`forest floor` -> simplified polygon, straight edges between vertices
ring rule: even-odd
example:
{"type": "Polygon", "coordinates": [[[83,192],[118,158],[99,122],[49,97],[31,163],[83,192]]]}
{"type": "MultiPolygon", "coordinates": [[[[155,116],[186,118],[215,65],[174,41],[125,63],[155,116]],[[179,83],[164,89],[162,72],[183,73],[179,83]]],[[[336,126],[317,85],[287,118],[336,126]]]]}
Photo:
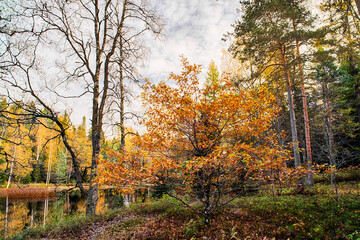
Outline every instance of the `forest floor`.
{"type": "Polygon", "coordinates": [[[205,227],[201,218],[188,209],[175,205],[175,201],[169,197],[144,203],[138,203],[126,208],[119,209],[91,218],[75,217],[64,222],[50,225],[42,229],[29,229],[12,239],[158,239],[360,239],[360,181],[347,181],[338,183],[338,196],[336,196],[329,185],[320,181],[313,188],[305,190],[303,194],[297,194],[289,189],[279,196],[273,196],[266,189],[255,195],[238,198],[227,207],[214,214],[210,226],[205,227]]]}

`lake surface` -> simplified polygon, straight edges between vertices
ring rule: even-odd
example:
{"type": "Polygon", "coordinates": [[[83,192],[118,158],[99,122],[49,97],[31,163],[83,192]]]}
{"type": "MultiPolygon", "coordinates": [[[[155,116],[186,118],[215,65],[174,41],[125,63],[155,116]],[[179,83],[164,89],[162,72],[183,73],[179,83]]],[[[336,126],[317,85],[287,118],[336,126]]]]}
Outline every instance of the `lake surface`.
{"type": "MultiPolygon", "coordinates": [[[[85,207],[86,199],[82,197],[79,191],[71,191],[73,192],[59,193],[55,196],[50,195],[37,197],[0,197],[0,238],[5,238],[19,232],[29,227],[43,227],[48,223],[62,220],[70,215],[80,213],[85,213],[85,207]]],[[[103,213],[111,209],[118,208],[123,206],[123,197],[113,189],[107,189],[105,190],[99,190],[99,198],[97,206],[97,214],[103,213]]]]}

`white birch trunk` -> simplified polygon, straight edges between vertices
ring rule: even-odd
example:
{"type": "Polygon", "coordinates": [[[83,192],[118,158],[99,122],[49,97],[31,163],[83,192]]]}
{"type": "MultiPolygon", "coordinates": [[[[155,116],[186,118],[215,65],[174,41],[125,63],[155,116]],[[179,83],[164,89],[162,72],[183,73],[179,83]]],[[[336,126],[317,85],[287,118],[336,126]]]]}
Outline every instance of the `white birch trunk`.
{"type": "Polygon", "coordinates": [[[9,176],[7,186],[6,188],[9,188],[11,181],[13,172],[14,164],[16,156],[16,149],[17,149],[16,145],[14,146],[13,159],[11,165],[9,176]]]}
{"type": "Polygon", "coordinates": [[[50,181],[51,171],[51,162],[52,146],[52,141],[50,141],[49,153],[48,162],[48,167],[47,174],[46,185],[47,187],[50,181]]]}

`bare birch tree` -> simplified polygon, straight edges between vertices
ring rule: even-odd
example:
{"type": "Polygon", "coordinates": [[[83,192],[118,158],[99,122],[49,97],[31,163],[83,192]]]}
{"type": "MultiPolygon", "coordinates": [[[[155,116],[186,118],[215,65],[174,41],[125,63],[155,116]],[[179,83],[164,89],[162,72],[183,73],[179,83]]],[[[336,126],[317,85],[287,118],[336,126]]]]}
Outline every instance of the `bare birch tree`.
{"type": "MultiPolygon", "coordinates": [[[[66,139],[66,129],[59,120],[56,105],[49,102],[51,98],[44,95],[46,93],[56,98],[64,101],[69,98],[75,101],[85,95],[91,95],[91,109],[92,113],[91,122],[92,156],[90,171],[90,186],[86,192],[82,185],[81,175],[77,177],[78,185],[87,196],[86,215],[94,215],[96,210],[98,186],[93,180],[97,173],[97,158],[100,151],[104,120],[106,114],[109,97],[115,82],[119,80],[111,73],[118,68],[124,50],[122,47],[128,36],[138,37],[147,31],[157,34],[162,30],[159,18],[150,8],[146,1],[135,0],[28,0],[22,2],[12,10],[14,18],[19,22],[9,36],[22,38],[22,43],[27,49],[27,55],[21,54],[21,50],[16,50],[8,54],[13,62],[12,67],[20,70],[22,74],[11,74],[7,78],[7,84],[32,97],[36,102],[48,111],[45,117],[40,111],[32,112],[38,117],[43,117],[53,120],[60,129],[59,133],[62,137],[65,145],[72,156],[75,173],[80,171],[78,159],[66,139]],[[43,72],[47,73],[43,80],[38,77],[43,72]],[[28,41],[24,42],[24,37],[28,37],[28,41]],[[25,80],[22,84],[20,77],[25,80]],[[27,61],[26,65],[21,61],[27,61]],[[56,70],[56,74],[50,73],[56,70]]],[[[15,49],[22,49],[17,45],[15,49]]],[[[9,48],[8,52],[14,48],[9,48]]]]}

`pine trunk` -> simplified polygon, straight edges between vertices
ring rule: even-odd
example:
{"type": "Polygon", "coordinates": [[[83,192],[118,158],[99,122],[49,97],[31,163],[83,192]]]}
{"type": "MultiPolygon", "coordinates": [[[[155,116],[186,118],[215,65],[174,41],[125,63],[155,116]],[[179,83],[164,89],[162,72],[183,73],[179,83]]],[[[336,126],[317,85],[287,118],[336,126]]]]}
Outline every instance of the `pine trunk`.
{"type": "Polygon", "coordinates": [[[334,148],[335,144],[334,143],[334,138],[332,128],[332,117],[330,104],[330,100],[328,94],[327,79],[325,79],[323,85],[324,102],[325,120],[325,127],[328,152],[329,156],[329,160],[331,168],[331,185],[333,192],[337,192],[335,171],[337,167],[336,164],[336,154],[334,148]]]}
{"type": "Polygon", "coordinates": [[[307,186],[313,186],[314,184],[313,179],[313,175],[312,170],[313,172],[312,163],[312,152],[311,148],[310,129],[308,113],[307,102],[304,84],[305,83],[301,82],[301,89],[303,104],[304,121],[305,131],[306,152],[306,156],[307,168],[308,172],[306,177],[305,182],[307,186]]]}
{"type": "MultiPolygon", "coordinates": [[[[312,186],[314,185],[313,181],[312,166],[312,153],[311,146],[310,129],[308,113],[308,108],[306,95],[304,83],[303,67],[301,63],[299,63],[299,72],[301,87],[302,100],[303,108],[304,121],[305,131],[306,156],[307,167],[308,173],[306,177],[305,182],[307,186],[312,186]]],[[[300,47],[298,41],[296,40],[297,57],[301,58],[300,57],[300,47]]]]}
{"type": "Polygon", "coordinates": [[[293,98],[291,86],[288,82],[287,86],[288,98],[289,109],[290,115],[290,121],[292,137],[293,148],[294,158],[294,162],[295,168],[297,168],[301,166],[300,158],[298,141],[297,130],[296,120],[294,108],[293,98]]]}
{"type": "Polygon", "coordinates": [[[358,77],[354,76],[355,78],[354,91],[355,89],[355,103],[357,114],[357,122],[360,123],[360,88],[359,84],[360,85],[358,77]]]}
{"type": "MultiPolygon", "coordinates": [[[[281,127],[280,116],[277,116],[276,119],[277,128],[279,144],[281,146],[285,145],[284,144],[284,140],[281,127]]],[[[276,98],[276,102],[278,106],[281,106],[279,92],[279,87],[277,87],[276,98]]]]}
{"type": "MultiPolygon", "coordinates": [[[[351,51],[351,53],[349,61],[351,69],[351,75],[354,79],[355,80],[354,84],[355,100],[354,98],[355,104],[355,106],[357,115],[355,119],[356,119],[357,123],[360,123],[360,91],[359,80],[357,76],[358,72],[356,68],[355,60],[353,51],[351,51]]],[[[351,39],[350,36],[349,38],[351,39]]]]}
{"type": "Polygon", "coordinates": [[[281,52],[284,69],[284,76],[286,80],[287,93],[288,97],[288,101],[290,116],[290,121],[292,137],[293,148],[294,158],[294,162],[295,168],[297,168],[301,166],[300,160],[299,147],[298,142],[297,129],[295,113],[294,106],[294,102],[292,90],[292,85],[289,71],[287,62],[285,48],[281,46],[281,52]]]}

